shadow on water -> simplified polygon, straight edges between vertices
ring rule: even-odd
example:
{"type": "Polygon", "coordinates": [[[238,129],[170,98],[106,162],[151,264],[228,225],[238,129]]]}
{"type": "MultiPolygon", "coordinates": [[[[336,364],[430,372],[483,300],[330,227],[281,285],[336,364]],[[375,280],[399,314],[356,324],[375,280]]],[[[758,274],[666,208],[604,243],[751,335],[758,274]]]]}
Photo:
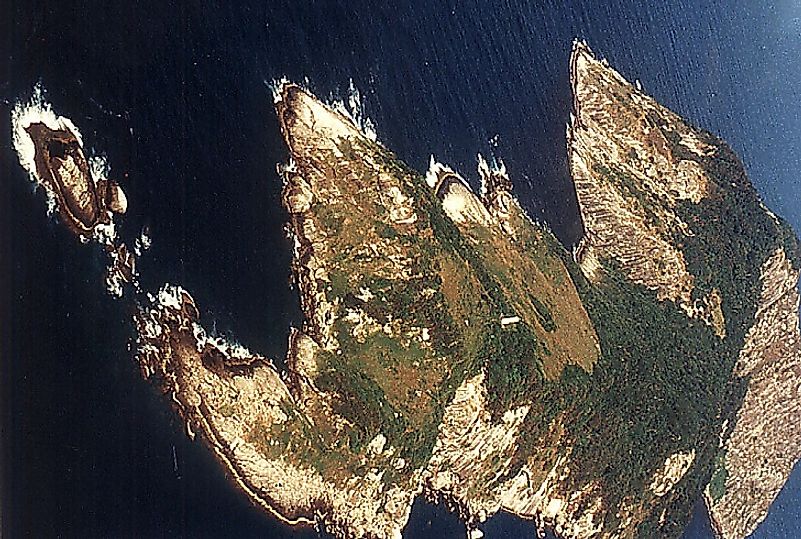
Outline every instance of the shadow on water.
{"type": "Polygon", "coordinates": [[[425,500],[422,496],[418,496],[413,503],[409,522],[403,531],[403,539],[464,539],[466,535],[466,527],[456,514],[448,510],[443,503],[433,504],[425,500]]]}
{"type": "Polygon", "coordinates": [[[703,501],[699,500],[696,504],[693,510],[692,516],[690,521],[685,529],[682,539],[710,539],[714,537],[714,533],[712,529],[708,513],[703,501]]]}
{"type": "MultiPolygon", "coordinates": [[[[144,287],[153,290],[168,280],[190,290],[202,308],[204,325],[236,336],[244,345],[279,360],[285,355],[287,328],[300,322],[297,295],[288,285],[290,248],[281,228],[284,218],[274,166],[286,158],[265,81],[286,76],[327,95],[355,80],[383,142],[420,171],[432,153],[474,179],[475,152],[496,152],[506,162],[524,205],[569,245],[581,232],[566,163],[564,127],[571,107],[566,69],[571,39],[582,35],[628,77],[642,78],[648,91],[678,112],[732,140],[738,152],[762,143],[766,163],[792,158],[791,153],[774,151],[767,124],[782,116],[784,102],[757,109],[750,105],[748,65],[760,65],[759,40],[751,28],[771,21],[751,14],[748,5],[700,8],[683,1],[649,6],[615,1],[504,3],[488,8],[479,2],[412,2],[386,7],[364,0],[344,2],[158,2],[143,12],[136,2],[90,0],[83,3],[11,2],[0,45],[0,92],[13,101],[41,80],[59,111],[73,119],[93,146],[107,154],[114,174],[128,194],[130,211],[123,221],[122,235],[130,240],[147,224],[155,244],[140,264],[144,287]]],[[[289,532],[253,509],[230,484],[203,446],[188,442],[162,398],[140,379],[126,350],[130,330],[124,307],[106,297],[99,286],[102,262],[98,251],[81,246],[43,214],[44,200],[34,197],[15,161],[6,127],[0,129],[0,293],[6,287],[0,312],[5,456],[3,510],[3,526],[10,536],[66,536],[305,537],[314,532],[289,532]]],[[[407,531],[407,537],[464,536],[464,526],[444,509],[417,501],[407,531]]],[[[527,524],[503,513],[485,523],[489,537],[528,532],[527,524]]],[[[797,474],[767,521],[776,530],[798,496],[797,474]]],[[[7,122],[8,109],[0,106],[0,122],[7,122]]],[[[696,537],[709,537],[701,523],[696,537]]]]}
{"type": "MultiPolygon", "coordinates": [[[[533,521],[529,520],[525,520],[506,512],[501,511],[489,519],[478,528],[484,532],[484,536],[489,539],[520,539],[525,538],[534,539],[538,537],[537,532],[537,527],[533,521]]],[[[548,539],[553,539],[554,535],[547,531],[545,537],[548,539]]]]}
{"type": "MultiPolygon", "coordinates": [[[[444,503],[432,504],[419,495],[413,504],[409,522],[403,532],[404,539],[464,539],[467,535],[467,528],[457,515],[448,509],[444,503]]],[[[478,526],[486,539],[538,539],[537,525],[531,520],[526,520],[504,511],[500,511],[478,526]]],[[[543,536],[547,539],[556,539],[555,535],[549,531],[543,536]]]]}
{"type": "Polygon", "coordinates": [[[799,501],[801,497],[801,464],[797,463],[792,474],[771,506],[765,520],[752,535],[750,539],[796,538],[801,536],[799,525],[801,521],[801,505],[799,501]]]}

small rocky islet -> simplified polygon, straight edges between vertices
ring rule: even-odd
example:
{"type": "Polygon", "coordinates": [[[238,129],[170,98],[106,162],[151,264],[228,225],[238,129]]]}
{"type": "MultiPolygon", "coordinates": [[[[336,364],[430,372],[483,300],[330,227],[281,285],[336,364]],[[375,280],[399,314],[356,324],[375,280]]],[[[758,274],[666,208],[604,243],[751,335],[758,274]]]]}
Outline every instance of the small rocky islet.
{"type": "Polygon", "coordinates": [[[569,64],[574,105],[567,131],[568,157],[585,233],[580,243],[568,251],[544,224],[531,220],[515,196],[503,162],[478,158],[479,193],[459,173],[433,159],[425,174],[410,169],[352,119],[299,86],[285,82],[275,85],[275,108],[290,160],[279,168],[293,251],[292,273],[300,295],[304,323],[292,331],[285,366],[210,334],[189,291],[171,283],[154,292],[140,289],[135,262],[152,240],[143,234],[130,249],[117,236],[114,223],[128,207],[123,189],[85,154],[79,130],[40,99],[18,104],[13,114],[14,143],[22,165],[45,192],[58,219],[82,241],[102,243],[108,256],[107,289],[133,305],[136,336],[132,348],[143,376],[166,394],[192,437],[200,436],[232,479],[254,503],[292,526],[321,524],[338,537],[400,537],[417,495],[447,502],[472,526],[500,511],[514,513],[566,538],[679,537],[697,500],[703,496],[718,536],[743,539],[761,522],[801,453],[800,349],[797,287],[801,262],[796,234],[762,204],[739,160],[725,143],[659,105],[577,41],[569,64]]]}

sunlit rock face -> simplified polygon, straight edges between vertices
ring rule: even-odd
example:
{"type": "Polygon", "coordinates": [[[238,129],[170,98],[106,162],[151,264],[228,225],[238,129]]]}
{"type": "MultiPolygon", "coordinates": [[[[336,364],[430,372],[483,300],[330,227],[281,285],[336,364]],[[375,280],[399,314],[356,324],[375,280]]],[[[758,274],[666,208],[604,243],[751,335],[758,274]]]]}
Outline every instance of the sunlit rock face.
{"type": "Polygon", "coordinates": [[[571,165],[586,234],[576,253],[583,272],[592,282],[602,280],[601,260],[611,261],[634,281],[656,291],[658,299],[676,302],[688,316],[702,320],[714,330],[728,349],[725,370],[731,369],[731,382],[746,387],[744,396],[736,397],[722,423],[714,471],[704,495],[717,533],[726,538],[743,538],[755,530],[801,455],[801,401],[797,379],[801,369],[797,288],[799,269],[797,240],[789,227],[762,205],[732,151],[711,135],[698,131],[639,91],[595,56],[583,43],[576,43],[571,60],[571,74],[574,91],[574,114],[568,134],[571,165]],[[715,271],[725,277],[708,279],[715,271]],[[724,222],[719,228],[709,223],[724,222]]]}
{"type": "Polygon", "coordinates": [[[101,158],[94,167],[85,156],[82,138],[77,128],[69,119],[56,115],[44,99],[41,88],[37,87],[29,101],[17,103],[12,112],[12,132],[14,144],[22,164],[34,181],[47,192],[52,211],[57,211],[63,223],[77,235],[87,238],[92,237],[96,225],[108,225],[111,221],[111,213],[126,213],[127,200],[120,186],[107,178],[101,158]]]}
{"type": "Polygon", "coordinates": [[[29,100],[17,102],[12,111],[12,139],[21,164],[33,182],[45,192],[48,200],[48,212],[57,214],[62,224],[83,242],[93,241],[102,245],[108,257],[105,279],[106,290],[113,296],[121,297],[126,286],[137,287],[136,257],[143,249],[141,243],[137,255],[130,252],[125,244],[117,239],[114,217],[127,211],[127,197],[118,183],[109,178],[109,168],[103,156],[87,156],[80,131],[68,118],[55,114],[50,104],[46,101],[42,88],[37,86],[29,100]]]}
{"type": "Polygon", "coordinates": [[[574,93],[574,115],[569,131],[570,164],[586,234],[580,248],[580,262],[587,276],[594,279],[596,259],[606,257],[616,259],[630,279],[657,291],[659,298],[677,302],[688,314],[705,320],[723,336],[725,331],[718,294],[713,292],[701,298],[693,298],[694,280],[676,237],[689,232],[688,225],[676,211],[677,202],[697,203],[708,194],[710,180],[703,168],[693,157],[705,157],[715,154],[715,147],[704,141],[680,118],[638,90],[605,63],[597,60],[583,43],[576,42],[571,60],[571,77],[574,93]]]}
{"type": "Polygon", "coordinates": [[[233,482],[259,507],[290,525],[324,525],[337,537],[400,538],[417,494],[449,503],[472,527],[503,509],[568,538],[678,537],[703,491],[720,535],[741,538],[757,525],[797,459],[799,448],[799,249],[795,235],[761,204],[737,159],[723,142],[689,125],[639,91],[577,41],[570,60],[574,113],[568,132],[569,156],[586,235],[570,254],[544,224],[532,220],[513,194],[513,178],[499,159],[477,156],[478,193],[466,178],[433,158],[425,175],[410,169],[378,143],[369,121],[356,121],[343,106],[329,106],[301,87],[284,81],[274,87],[275,109],[290,159],[279,167],[293,257],[291,270],[305,316],[301,327],[291,329],[288,355],[280,371],[270,359],[210,333],[190,292],[170,283],[155,291],[139,290],[134,262],[152,242],[144,230],[131,251],[117,238],[113,215],[126,212],[128,200],[96,158],[86,155],[79,130],[38,98],[14,109],[14,142],[22,165],[48,194],[51,208],[78,238],[103,244],[110,262],[105,285],[130,303],[136,335],[132,348],[143,377],[162,390],[185,423],[188,435],[206,442],[233,482]]]}
{"type": "Polygon", "coordinates": [[[801,342],[799,338],[799,295],[797,287],[799,270],[793,267],[783,249],[778,249],[765,263],[761,271],[762,289],[755,322],[748,332],[736,369],[736,374],[749,378],[748,389],[732,430],[723,445],[713,481],[705,491],[705,497],[716,532],[726,539],[736,539],[751,534],[767,515],[769,507],[790,475],[795,464],[801,457],[801,342]]]}
{"type": "Polygon", "coordinates": [[[100,201],[93,181],[89,173],[88,164],[78,141],[72,133],[65,130],[53,131],[41,122],[28,126],[27,131],[35,143],[37,172],[47,182],[61,200],[60,211],[66,222],[81,232],[89,232],[97,222],[100,214],[100,201]]]}

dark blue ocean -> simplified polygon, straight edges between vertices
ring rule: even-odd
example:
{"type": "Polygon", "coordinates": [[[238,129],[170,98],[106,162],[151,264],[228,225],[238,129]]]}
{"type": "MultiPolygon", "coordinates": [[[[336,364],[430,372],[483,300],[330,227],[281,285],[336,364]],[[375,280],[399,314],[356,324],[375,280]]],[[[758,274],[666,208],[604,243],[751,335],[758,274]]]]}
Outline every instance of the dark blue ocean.
{"type": "MultiPolygon", "coordinates": [[[[1,525],[4,537],[316,537],[314,530],[290,531],[258,512],[230,484],[202,444],[189,442],[164,399],[139,377],[127,347],[132,334],[125,305],[108,299],[99,285],[104,261],[98,249],[80,245],[45,214],[43,195],[34,196],[11,148],[8,116],[12,103],[41,81],[57,111],[75,120],[89,146],[106,156],[130,201],[121,236],[131,238],[147,225],[155,242],[140,267],[146,289],[171,280],[193,292],[207,321],[251,348],[280,359],[285,354],[288,325],[300,323],[296,296],[288,287],[290,253],[284,237],[275,164],[286,159],[266,82],[281,77],[304,82],[321,96],[344,96],[352,79],[381,140],[415,168],[425,170],[430,153],[473,178],[476,151],[504,158],[523,203],[569,246],[580,234],[576,202],[566,167],[565,126],[569,112],[568,59],[572,38],[581,37],[630,79],[639,79],[648,93],[698,125],[724,137],[744,159],[752,179],[769,206],[801,231],[801,117],[801,6],[796,2],[711,1],[441,2],[414,0],[393,6],[362,0],[253,2],[98,0],[67,2],[0,0],[0,126],[0,194],[0,374],[3,452],[1,525]]],[[[754,538],[801,537],[801,474],[797,470],[754,538]]],[[[443,508],[417,502],[406,535],[415,538],[464,537],[464,526],[443,508]]],[[[502,514],[484,525],[488,538],[533,537],[533,525],[502,514]]],[[[686,530],[687,539],[712,537],[701,509],[686,530]]]]}

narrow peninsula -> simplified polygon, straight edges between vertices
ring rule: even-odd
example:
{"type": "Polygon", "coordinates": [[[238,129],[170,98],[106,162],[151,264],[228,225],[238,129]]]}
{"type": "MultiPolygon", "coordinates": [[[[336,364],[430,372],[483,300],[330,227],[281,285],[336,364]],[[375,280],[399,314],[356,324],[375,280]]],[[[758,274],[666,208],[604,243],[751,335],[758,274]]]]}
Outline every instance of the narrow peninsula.
{"type": "Polygon", "coordinates": [[[143,377],[163,391],[185,422],[189,436],[202,438],[237,485],[255,504],[292,526],[322,523],[338,538],[401,538],[416,496],[448,502],[472,527],[500,511],[511,512],[567,539],[680,537],[697,499],[704,498],[719,537],[742,539],[756,528],[801,454],[800,348],[797,285],[801,261],[798,239],[788,225],[764,206],[736,156],[722,140],[684,121],[633,86],[581,42],[575,42],[569,66],[574,103],[567,131],[567,153],[585,234],[579,244],[568,251],[544,224],[531,219],[513,193],[512,180],[501,160],[477,156],[477,193],[466,178],[433,158],[425,174],[411,169],[344,113],[322,102],[303,87],[285,82],[275,87],[275,110],[290,159],[279,167],[293,257],[291,270],[300,295],[304,323],[290,332],[289,354],[280,368],[270,359],[212,335],[189,291],[171,283],[148,293],[136,285],[135,258],[113,233],[113,218],[127,207],[123,189],[93,171],[76,128],[46,107],[38,116],[22,105],[15,112],[15,144],[22,164],[46,191],[61,221],[79,237],[106,244],[118,294],[130,283],[136,337],[132,347],[143,377]]]}

